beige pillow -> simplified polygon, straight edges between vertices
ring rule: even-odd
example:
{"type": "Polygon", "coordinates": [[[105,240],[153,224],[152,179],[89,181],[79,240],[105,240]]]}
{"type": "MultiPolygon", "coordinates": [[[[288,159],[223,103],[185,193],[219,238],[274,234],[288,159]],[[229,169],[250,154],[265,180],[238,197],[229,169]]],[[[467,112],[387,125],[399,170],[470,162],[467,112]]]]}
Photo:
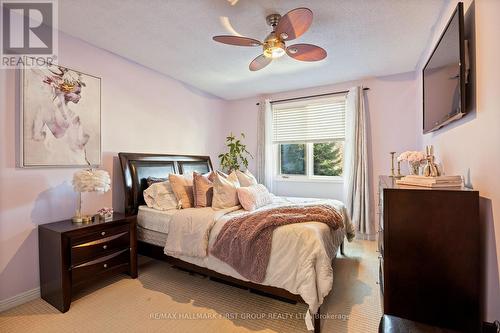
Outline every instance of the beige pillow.
{"type": "Polygon", "coordinates": [[[169,174],[169,180],[176,197],[180,204],[181,208],[190,208],[194,206],[193,187],[193,180],[182,175],[173,174],[169,174]]]}
{"type": "Polygon", "coordinates": [[[176,209],[178,205],[178,201],[174,193],[171,185],[169,181],[165,181],[163,182],[158,182],[154,183],[143,192],[144,200],[148,207],[153,208],[159,210],[165,210],[176,209]]]}
{"type": "Polygon", "coordinates": [[[233,172],[225,178],[217,172],[218,173],[214,173],[213,190],[213,194],[212,207],[215,209],[223,209],[233,207],[239,205],[237,190],[239,186],[238,179],[235,172],[233,172]]]}
{"type": "Polygon", "coordinates": [[[265,186],[261,184],[238,188],[237,190],[239,201],[243,208],[248,211],[252,211],[263,206],[267,205],[272,203],[272,198],[269,192],[265,186]]]}
{"type": "Polygon", "coordinates": [[[236,174],[241,187],[246,187],[251,186],[259,184],[258,183],[255,177],[247,170],[244,172],[239,171],[241,170],[236,170],[236,174]]]}
{"type": "Polygon", "coordinates": [[[194,203],[194,207],[198,208],[203,207],[208,207],[212,206],[213,192],[213,181],[215,176],[213,172],[203,175],[193,171],[193,189],[194,203]]]}

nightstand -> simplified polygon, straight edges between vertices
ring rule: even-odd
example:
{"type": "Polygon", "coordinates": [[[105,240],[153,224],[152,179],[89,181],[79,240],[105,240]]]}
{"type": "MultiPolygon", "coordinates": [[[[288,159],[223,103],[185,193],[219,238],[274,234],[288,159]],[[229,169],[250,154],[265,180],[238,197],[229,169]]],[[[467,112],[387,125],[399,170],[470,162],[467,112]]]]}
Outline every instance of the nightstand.
{"type": "Polygon", "coordinates": [[[72,291],[88,283],[112,274],[125,272],[133,278],[137,278],[137,253],[136,220],[135,216],[127,217],[123,214],[115,213],[112,220],[105,222],[95,222],[87,224],[76,224],[69,220],[39,225],[38,229],[39,237],[39,254],[40,276],[41,297],[46,301],[62,312],[68,311],[71,303],[72,291]]]}

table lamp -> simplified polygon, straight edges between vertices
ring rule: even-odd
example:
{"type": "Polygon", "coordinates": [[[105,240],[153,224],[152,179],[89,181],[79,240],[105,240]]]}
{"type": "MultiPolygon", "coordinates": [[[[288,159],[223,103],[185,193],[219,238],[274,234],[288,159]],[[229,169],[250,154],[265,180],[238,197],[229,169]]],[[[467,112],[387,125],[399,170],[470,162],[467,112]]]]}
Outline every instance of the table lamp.
{"type": "Polygon", "coordinates": [[[72,183],[75,191],[77,192],[77,205],[75,215],[71,220],[75,223],[87,223],[91,222],[91,216],[85,215],[82,214],[82,199],[81,192],[107,192],[110,188],[111,182],[110,177],[108,172],[104,170],[94,169],[85,169],[83,170],[79,170],[74,174],[72,183]]]}

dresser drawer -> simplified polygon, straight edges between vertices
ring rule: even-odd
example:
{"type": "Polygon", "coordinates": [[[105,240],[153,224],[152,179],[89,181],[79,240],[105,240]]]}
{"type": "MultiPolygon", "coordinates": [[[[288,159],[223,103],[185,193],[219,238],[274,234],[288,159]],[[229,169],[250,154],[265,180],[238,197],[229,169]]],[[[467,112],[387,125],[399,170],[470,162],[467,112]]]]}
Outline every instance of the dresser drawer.
{"type": "Polygon", "coordinates": [[[128,223],[119,226],[109,227],[102,229],[85,233],[85,235],[71,237],[71,246],[73,247],[77,245],[97,240],[105,238],[125,232],[127,232],[131,229],[128,223]]]}
{"type": "Polygon", "coordinates": [[[102,257],[106,255],[121,250],[130,248],[130,235],[127,229],[127,231],[106,237],[72,246],[71,249],[71,266],[76,266],[87,261],[100,257],[102,257]]]}
{"type": "Polygon", "coordinates": [[[74,285],[92,278],[100,274],[118,267],[123,266],[128,266],[130,258],[130,253],[129,248],[98,259],[76,266],[72,268],[72,281],[74,285]]]}

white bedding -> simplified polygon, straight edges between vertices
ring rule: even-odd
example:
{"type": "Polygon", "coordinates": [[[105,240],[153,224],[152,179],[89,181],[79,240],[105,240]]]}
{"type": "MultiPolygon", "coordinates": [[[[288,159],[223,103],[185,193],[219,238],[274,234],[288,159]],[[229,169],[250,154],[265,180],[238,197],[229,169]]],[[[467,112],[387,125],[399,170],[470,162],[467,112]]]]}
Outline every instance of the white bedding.
{"type": "Polygon", "coordinates": [[[172,219],[173,215],[177,213],[176,209],[163,211],[151,208],[147,206],[143,205],[138,207],[137,224],[142,228],[162,233],[167,234],[169,230],[170,223],[172,219]]]}
{"type": "MultiPolygon", "coordinates": [[[[306,325],[309,330],[313,329],[311,314],[315,314],[332,287],[333,278],[332,261],[336,255],[338,248],[344,239],[347,231],[353,233],[353,227],[342,203],[335,200],[329,200],[298,198],[286,198],[274,197],[272,206],[276,207],[294,204],[330,204],[339,210],[344,217],[344,228],[333,231],[325,224],[317,222],[311,222],[281,226],[274,231],[270,258],[265,279],[262,284],[282,288],[294,294],[300,295],[309,306],[309,310],[306,316],[306,325]]],[[[210,255],[202,257],[171,253],[169,254],[184,261],[219,272],[242,280],[246,280],[231,267],[218,259],[210,255]]],[[[247,213],[243,210],[237,210],[219,217],[212,223],[208,241],[208,249],[214,243],[223,225],[230,219],[240,214],[247,213]]],[[[156,214],[154,223],[150,223],[143,212],[140,225],[150,230],[159,231],[159,220],[156,214]]],[[[172,216],[178,211],[172,211],[170,218],[160,218],[170,226],[162,228],[168,230],[172,228],[172,216]]],[[[271,206],[266,206],[260,209],[267,209],[271,206]]],[[[213,218],[214,214],[207,214],[213,218]]]]}

